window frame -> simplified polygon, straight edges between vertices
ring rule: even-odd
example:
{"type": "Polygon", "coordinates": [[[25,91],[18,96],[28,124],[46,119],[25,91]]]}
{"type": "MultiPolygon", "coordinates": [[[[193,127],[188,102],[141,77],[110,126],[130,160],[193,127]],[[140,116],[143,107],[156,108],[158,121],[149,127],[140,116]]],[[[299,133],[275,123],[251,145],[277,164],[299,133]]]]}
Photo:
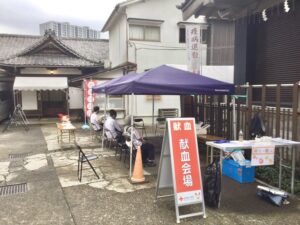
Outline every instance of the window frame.
{"type": "Polygon", "coordinates": [[[130,37],[130,33],[129,36],[129,40],[133,41],[137,41],[154,42],[161,42],[161,26],[148,25],[144,24],[146,25],[136,24],[129,24],[129,31],[131,28],[131,26],[140,27],[144,28],[143,29],[143,39],[131,38],[130,37]],[[146,28],[154,28],[158,29],[159,35],[159,40],[152,40],[146,39],[146,28]]]}
{"type": "MultiPolygon", "coordinates": [[[[205,29],[201,28],[201,44],[207,44],[208,42],[208,35],[207,31],[208,32],[207,28],[205,29]],[[205,35],[202,34],[206,33],[205,34],[205,35]],[[205,39],[202,38],[204,37],[205,39]],[[204,40],[206,41],[203,41],[204,40]]],[[[183,28],[185,33],[186,31],[186,27],[184,26],[179,26],[178,29],[179,27],[178,32],[178,40],[180,44],[185,44],[186,42],[186,33],[184,36],[184,42],[181,42],[180,39],[180,33],[183,28]]]]}

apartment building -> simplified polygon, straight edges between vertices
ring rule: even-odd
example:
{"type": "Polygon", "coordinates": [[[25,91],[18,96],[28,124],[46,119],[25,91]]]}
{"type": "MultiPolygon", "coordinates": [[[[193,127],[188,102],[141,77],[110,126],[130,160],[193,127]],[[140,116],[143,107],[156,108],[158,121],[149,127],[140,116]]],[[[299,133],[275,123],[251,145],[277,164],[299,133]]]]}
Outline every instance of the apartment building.
{"type": "Polygon", "coordinates": [[[67,22],[48,21],[48,22],[39,25],[40,27],[40,34],[43,35],[45,34],[45,31],[50,30],[54,31],[55,33],[58,37],[69,38],[74,38],[95,39],[100,39],[100,33],[102,32],[95,30],[91,29],[87,26],[81,26],[73,25],[67,22]]]}

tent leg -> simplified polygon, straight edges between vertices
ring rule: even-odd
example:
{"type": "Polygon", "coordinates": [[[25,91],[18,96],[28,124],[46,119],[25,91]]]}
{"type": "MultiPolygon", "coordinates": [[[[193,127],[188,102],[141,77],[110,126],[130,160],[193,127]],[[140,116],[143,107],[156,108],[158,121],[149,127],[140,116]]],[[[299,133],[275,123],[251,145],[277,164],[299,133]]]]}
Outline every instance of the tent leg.
{"type": "MultiPolygon", "coordinates": [[[[132,157],[133,141],[133,133],[131,128],[131,140],[130,155],[130,164],[129,175],[129,179],[131,178],[132,174],[132,157]]],[[[133,129],[133,108],[134,104],[133,103],[134,99],[134,95],[132,92],[131,107],[131,126],[133,129]]]]}
{"type": "Polygon", "coordinates": [[[152,132],[154,133],[155,132],[154,129],[154,103],[155,105],[154,99],[154,95],[152,95],[152,132]]]}
{"type": "MultiPolygon", "coordinates": [[[[104,116],[105,120],[106,120],[106,116],[107,106],[107,95],[105,95],[105,101],[104,116]]],[[[104,148],[104,130],[105,128],[103,123],[102,134],[102,151],[104,148]]]]}

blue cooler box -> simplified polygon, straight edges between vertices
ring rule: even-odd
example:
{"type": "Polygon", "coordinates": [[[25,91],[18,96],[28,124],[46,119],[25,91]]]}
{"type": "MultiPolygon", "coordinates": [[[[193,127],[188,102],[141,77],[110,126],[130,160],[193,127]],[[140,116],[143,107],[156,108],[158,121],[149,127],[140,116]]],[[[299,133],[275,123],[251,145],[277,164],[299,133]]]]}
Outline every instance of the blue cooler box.
{"type": "MultiPolygon", "coordinates": [[[[231,159],[225,159],[224,161],[223,159],[222,170],[222,174],[227,176],[240,183],[247,183],[254,182],[255,171],[255,167],[248,167],[239,165],[238,163],[231,159]]],[[[250,161],[246,160],[246,164],[250,165],[250,161]]]]}

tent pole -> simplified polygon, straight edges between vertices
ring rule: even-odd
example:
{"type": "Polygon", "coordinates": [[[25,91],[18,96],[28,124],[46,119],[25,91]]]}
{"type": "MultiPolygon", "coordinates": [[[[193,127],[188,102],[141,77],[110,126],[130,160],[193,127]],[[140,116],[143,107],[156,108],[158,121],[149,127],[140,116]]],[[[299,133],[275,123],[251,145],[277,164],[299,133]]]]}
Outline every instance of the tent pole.
{"type": "Polygon", "coordinates": [[[152,132],[154,133],[155,132],[154,129],[154,103],[155,105],[154,100],[154,95],[152,95],[152,132]]]}
{"type": "MultiPolygon", "coordinates": [[[[107,94],[105,94],[105,102],[104,106],[105,104],[104,113],[104,117],[106,121],[106,117],[107,105],[107,94]]],[[[103,123],[102,134],[102,151],[104,148],[104,132],[105,128],[103,123]]]]}
{"type": "Polygon", "coordinates": [[[133,103],[134,99],[134,95],[132,92],[131,97],[132,95],[131,104],[131,139],[130,154],[130,164],[129,175],[129,179],[131,178],[132,174],[132,157],[133,141],[133,109],[134,111],[133,107],[134,105],[133,103]]]}

